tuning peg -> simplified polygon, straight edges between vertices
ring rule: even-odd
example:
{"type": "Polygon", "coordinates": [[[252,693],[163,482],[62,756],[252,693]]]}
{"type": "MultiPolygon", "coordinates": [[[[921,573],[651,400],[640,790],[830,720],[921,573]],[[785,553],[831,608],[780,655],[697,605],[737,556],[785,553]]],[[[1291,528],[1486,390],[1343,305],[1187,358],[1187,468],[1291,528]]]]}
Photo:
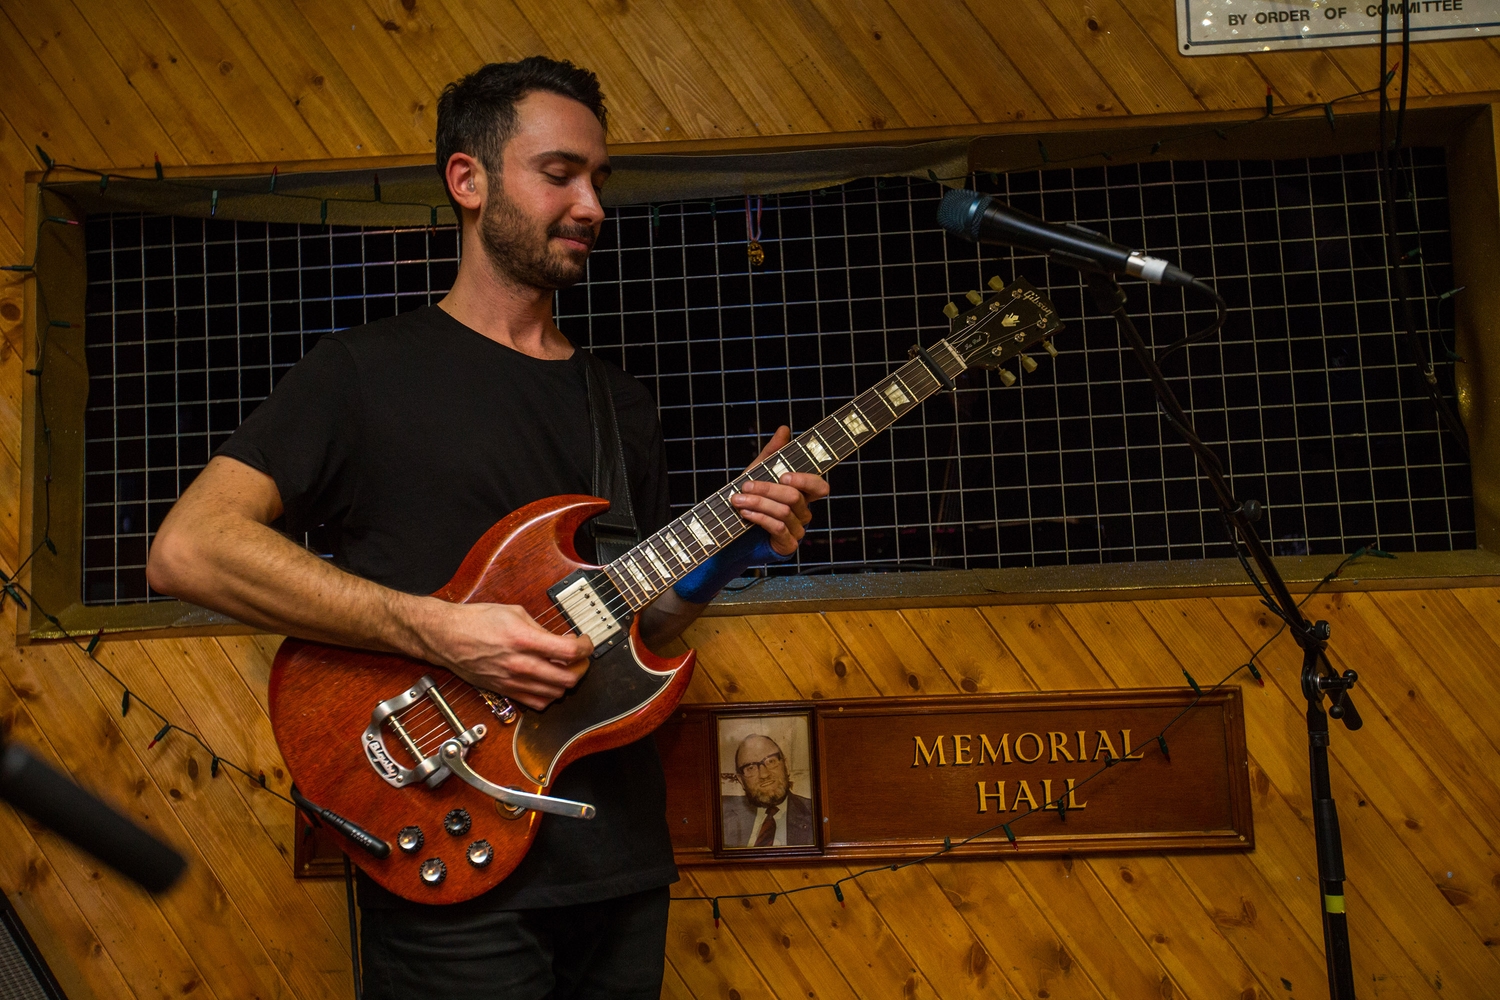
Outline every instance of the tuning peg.
{"type": "Polygon", "coordinates": [[[947,302],[942,310],[944,315],[951,320],[956,318],[960,311],[958,306],[952,302],[947,302]]]}
{"type": "Polygon", "coordinates": [[[998,376],[1003,384],[1007,387],[1013,386],[1017,380],[1017,376],[1007,369],[1002,368],[998,370],[998,376]]]}
{"type": "Polygon", "coordinates": [[[982,294],[976,290],[970,290],[965,293],[965,297],[974,305],[979,305],[983,300],[982,294]]]}
{"type": "Polygon", "coordinates": [[[993,291],[1000,292],[1005,286],[1004,281],[997,274],[989,280],[988,285],[993,291]]]}
{"type": "Polygon", "coordinates": [[[1020,361],[1021,367],[1028,373],[1034,372],[1038,366],[1036,361],[1028,355],[1020,355],[1020,361]]]}
{"type": "Polygon", "coordinates": [[[1059,353],[1052,341],[1049,339],[1043,341],[1042,345],[1047,352],[1052,358],[1056,358],[1059,353]]]}

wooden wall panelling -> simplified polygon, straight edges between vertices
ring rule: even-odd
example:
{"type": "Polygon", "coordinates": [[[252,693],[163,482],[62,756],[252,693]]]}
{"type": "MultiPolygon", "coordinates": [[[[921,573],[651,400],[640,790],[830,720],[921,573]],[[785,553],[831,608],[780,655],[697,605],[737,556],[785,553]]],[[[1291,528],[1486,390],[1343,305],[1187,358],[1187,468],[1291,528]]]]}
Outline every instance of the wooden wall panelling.
{"type": "MultiPolygon", "coordinates": [[[[26,100],[7,101],[1,111],[28,150],[40,143],[56,161],[75,164],[108,165],[113,161],[73,108],[60,88],[8,20],[0,26],[0,90],[12,94],[26,94],[26,100]]],[[[24,242],[18,218],[7,221],[11,231],[24,242]]],[[[30,169],[39,169],[44,165],[37,161],[30,169]]]]}
{"type": "Polygon", "coordinates": [[[811,5],[795,0],[769,0],[741,7],[767,43],[798,82],[829,126],[838,131],[868,130],[899,126],[902,122],[894,107],[876,87],[850,53],[834,36],[826,21],[811,5]]]}
{"type": "Polygon", "coordinates": [[[855,1000],[857,995],[819,942],[817,935],[783,896],[770,903],[766,899],[781,890],[768,870],[741,868],[700,868],[693,871],[693,880],[706,895],[754,893],[755,897],[720,901],[723,928],[728,928],[778,996],[795,990],[797,996],[817,997],[821,1000],[855,1000]]]}
{"type": "MultiPolygon", "coordinates": [[[[255,156],[248,143],[216,100],[201,98],[202,82],[192,65],[168,55],[170,47],[161,23],[141,0],[122,0],[103,10],[96,7],[91,22],[84,6],[72,4],[46,4],[47,16],[62,41],[74,49],[84,77],[101,86],[105,112],[112,115],[119,102],[140,103],[166,144],[151,148],[151,154],[169,147],[175,152],[166,162],[207,163],[245,162],[255,156]]],[[[150,132],[137,138],[150,139],[150,132]]],[[[38,4],[23,4],[34,10],[38,4]]]]}
{"type": "MultiPolygon", "coordinates": [[[[240,812],[229,804],[235,793],[225,785],[211,789],[202,808],[174,808],[156,772],[173,787],[186,771],[186,749],[181,740],[161,744],[148,761],[137,755],[156,732],[155,720],[139,709],[121,719],[116,698],[103,704],[69,652],[55,645],[38,645],[5,650],[0,665],[12,690],[25,702],[39,729],[47,734],[66,772],[172,845],[188,859],[181,886],[145,905],[125,905],[138,891],[122,884],[105,899],[90,902],[87,911],[98,918],[97,928],[110,922],[112,906],[121,906],[120,945],[110,952],[135,988],[156,981],[153,972],[132,970],[138,960],[165,970],[180,988],[195,977],[216,996],[227,998],[253,991],[272,998],[291,990],[263,948],[256,944],[249,923],[220,880],[218,836],[225,821],[240,812]],[[146,957],[145,943],[167,934],[156,931],[164,917],[197,971],[165,963],[166,953],[146,957]]],[[[235,867],[230,863],[222,869],[234,882],[235,867]]],[[[197,795],[185,798],[191,806],[197,795]]]]}
{"type": "Polygon", "coordinates": [[[663,1000],[694,1000],[693,995],[680,975],[669,960],[664,965],[664,973],[662,995],[663,1000]]]}
{"type": "Polygon", "coordinates": [[[622,9],[611,0],[591,0],[593,14],[620,39],[627,58],[666,105],[675,120],[692,136],[709,138],[758,134],[751,118],[662,3],[646,0],[622,9]]]}
{"type": "Polygon", "coordinates": [[[11,1],[0,5],[83,120],[110,155],[112,163],[139,164],[149,163],[158,150],[168,154],[164,162],[184,162],[183,156],[152,113],[138,90],[130,85],[104,45],[70,4],[35,4],[11,1]]]}
{"type": "MultiPolygon", "coordinates": [[[[21,485],[20,463],[22,379],[32,377],[24,374],[20,325],[23,291],[20,281],[0,282],[0,497],[19,498],[21,485]]],[[[19,563],[19,510],[14,500],[0,504],[0,563],[12,571],[19,563]]]]}
{"type": "MultiPolygon", "coordinates": [[[[816,933],[818,943],[838,967],[853,990],[863,999],[888,995],[898,987],[903,998],[930,998],[946,995],[937,990],[903,945],[903,940],[864,891],[861,882],[846,882],[842,888],[846,900],[842,905],[830,889],[812,890],[783,897],[816,933]]],[[[812,883],[827,882],[847,875],[850,869],[834,866],[820,866],[795,870],[774,868],[769,870],[782,892],[812,883]]]]}
{"type": "Polygon", "coordinates": [[[1126,0],[1117,0],[1122,11],[1138,25],[1144,38],[1173,70],[1203,106],[1211,110],[1224,110],[1262,106],[1267,80],[1252,57],[1244,55],[1220,55],[1210,58],[1190,58],[1177,56],[1175,5],[1130,3],[1126,0]]]}
{"type": "Polygon", "coordinates": [[[1125,112],[1137,115],[1183,110],[1200,110],[1204,106],[1178,75],[1174,63],[1165,60],[1126,12],[1110,0],[1092,4],[1071,0],[1062,4],[1048,5],[1059,25],[1118,98],[1125,112]]]}
{"type": "MultiPolygon", "coordinates": [[[[279,84],[260,53],[261,38],[247,39],[218,0],[194,0],[186,7],[157,0],[147,0],[181,54],[177,57],[188,61],[202,81],[204,89],[229,113],[259,160],[310,159],[330,156],[330,148],[311,128],[279,84]]],[[[264,46],[272,55],[278,50],[271,32],[264,46]]],[[[383,78],[383,72],[371,75],[370,85],[383,78]]]]}
{"type": "Polygon", "coordinates": [[[747,616],[746,620],[774,659],[797,693],[794,697],[811,700],[874,696],[878,692],[858,662],[840,642],[821,615],[811,614],[747,616]]]}
{"type": "Polygon", "coordinates": [[[680,4],[670,4],[672,15],[750,119],[752,127],[761,134],[830,132],[829,125],[797,79],[737,4],[706,4],[687,10],[680,4]]]}
{"type": "MultiPolygon", "coordinates": [[[[1410,637],[1401,633],[1366,595],[1352,600],[1323,601],[1320,597],[1309,603],[1308,612],[1332,621],[1340,636],[1330,644],[1330,659],[1338,669],[1358,668],[1359,684],[1378,712],[1409,744],[1408,751],[1427,766],[1428,776],[1446,791],[1451,800],[1473,813],[1483,831],[1500,831],[1500,788],[1496,787],[1495,776],[1500,773],[1500,756],[1491,737],[1475,720],[1495,718],[1448,689],[1443,665],[1421,655],[1421,643],[1414,647],[1410,637]],[[1346,630],[1350,641],[1341,641],[1346,630]]],[[[1379,742],[1366,739],[1363,732],[1354,738],[1359,746],[1379,742]]],[[[1477,624],[1465,636],[1465,641],[1478,641],[1477,624]]]]}
{"type": "Polygon", "coordinates": [[[962,2],[917,7],[897,1],[889,4],[967,106],[976,121],[993,122],[1051,117],[1052,112],[1044,96],[1038,93],[1005,52],[995,42],[962,2]]]}
{"type": "MultiPolygon", "coordinates": [[[[104,643],[100,649],[118,650],[124,663],[116,672],[169,717],[180,718],[166,709],[159,699],[172,699],[183,725],[194,729],[218,753],[246,768],[252,775],[265,774],[267,788],[288,796],[290,781],[271,732],[269,720],[218,643],[212,638],[156,640],[130,644],[104,643]],[[175,678],[169,687],[164,681],[169,675],[175,678]],[[140,661],[130,654],[144,654],[140,661]]],[[[243,778],[234,775],[230,784],[241,791],[241,800],[258,822],[235,831],[242,845],[238,850],[265,879],[268,897],[286,896],[286,904],[294,909],[305,895],[301,890],[315,883],[296,882],[297,890],[287,893],[279,887],[284,876],[291,875],[296,837],[301,833],[291,806],[284,800],[243,787],[243,778]]],[[[323,924],[309,923],[297,940],[310,941],[330,930],[333,936],[321,939],[347,951],[347,915],[344,900],[321,893],[310,898],[322,912],[323,924]]],[[[300,915],[281,920],[296,929],[304,918],[300,915]]],[[[192,773],[211,762],[199,761],[188,765],[192,773]]]]}
{"type": "MultiPolygon", "coordinates": [[[[330,968],[323,956],[347,953],[347,926],[342,912],[322,913],[315,904],[327,896],[310,897],[298,882],[291,882],[292,812],[286,803],[253,789],[245,778],[227,769],[213,777],[209,755],[182,734],[173,733],[141,758],[204,854],[205,861],[247,918],[251,932],[298,995],[321,997],[349,989],[349,969],[340,963],[330,968]]],[[[180,725],[197,730],[213,748],[256,773],[258,761],[253,733],[236,738],[217,717],[207,679],[181,686],[188,674],[212,674],[204,659],[181,647],[213,640],[161,640],[149,643],[104,642],[95,654],[138,694],[180,725]],[[159,645],[176,643],[174,686],[169,686],[150,654],[163,655],[159,645]]],[[[118,686],[86,661],[79,669],[106,706],[118,695],[118,686]]],[[[151,740],[158,721],[137,707],[120,725],[136,739],[151,740]]],[[[267,768],[267,784],[285,793],[286,781],[267,768]]]]}
{"type": "Polygon", "coordinates": [[[955,693],[959,690],[904,619],[890,612],[825,612],[823,617],[840,642],[858,662],[877,689],[883,694],[940,694],[955,693]]]}
{"type": "Polygon", "coordinates": [[[556,8],[539,0],[515,0],[517,9],[544,41],[549,57],[569,60],[594,71],[605,85],[612,117],[609,138],[615,142],[638,142],[699,137],[674,117],[664,102],[630,61],[617,39],[594,17],[581,17],[562,22],[556,15],[556,8]]]}
{"type": "MultiPolygon", "coordinates": [[[[1118,114],[1124,110],[1118,97],[1079,50],[1054,17],[1041,5],[1000,5],[977,0],[966,0],[965,8],[983,28],[999,52],[1011,62],[1029,90],[1037,95],[1046,110],[1041,117],[1064,119],[1118,114]]],[[[982,74],[988,70],[985,63],[977,63],[969,71],[982,74]]]]}
{"type": "MultiPolygon", "coordinates": [[[[21,262],[25,240],[22,232],[25,197],[24,174],[28,171],[41,169],[43,165],[32,148],[5,117],[5,108],[0,108],[0,191],[4,191],[0,198],[0,221],[3,225],[5,263],[21,262]]],[[[24,279],[20,274],[5,271],[3,279],[6,283],[18,283],[24,279]]],[[[5,326],[18,326],[14,321],[6,321],[5,326]]]]}
{"type": "Polygon", "coordinates": [[[190,63],[179,58],[169,36],[149,6],[141,0],[117,0],[106,10],[90,4],[67,6],[67,19],[88,27],[108,53],[127,88],[139,95],[183,162],[194,164],[247,162],[256,155],[230,115],[213,99],[205,96],[204,82],[190,63]]]}
{"type": "Polygon", "coordinates": [[[923,642],[953,684],[965,693],[1021,691],[1033,690],[1035,685],[990,628],[985,618],[973,608],[936,608],[903,611],[901,615],[923,642]]]}
{"type": "MultiPolygon", "coordinates": [[[[1285,884],[1260,868],[1261,850],[1250,856],[1232,855],[1209,858],[1172,857],[1169,862],[1195,891],[1222,934],[1236,947],[1251,968],[1263,969],[1294,982],[1316,979],[1325,971],[1321,947],[1321,918],[1309,903],[1316,898],[1314,891],[1289,901],[1276,886],[1285,884]]],[[[1218,681],[1233,666],[1236,656],[1247,658],[1252,651],[1241,634],[1206,600],[1142,602],[1135,607],[1179,665],[1195,675],[1205,687],[1218,681]]],[[[1306,756],[1297,759],[1296,708],[1283,700],[1281,688],[1259,689],[1245,671],[1235,679],[1246,696],[1246,714],[1267,715],[1267,709],[1283,718],[1282,732],[1249,744],[1259,768],[1272,745],[1287,762],[1292,775],[1284,780],[1295,781],[1299,762],[1305,776],[1306,756]]],[[[1285,808],[1285,799],[1263,801],[1256,818],[1285,808]]],[[[1309,881],[1316,875],[1315,867],[1305,874],[1309,881]]]]}
{"type": "Polygon", "coordinates": [[[704,674],[726,701],[769,701],[790,700],[798,697],[796,688],[785,675],[748,622],[741,618],[715,617],[697,621],[683,634],[683,640],[698,651],[696,672],[704,674]]]}
{"type": "MultiPolygon", "coordinates": [[[[1421,907],[1422,917],[1414,921],[1413,901],[1442,898],[1433,883],[1412,878],[1422,870],[1389,822],[1373,807],[1357,805],[1368,801],[1362,782],[1370,777],[1371,766],[1360,757],[1359,734],[1349,734],[1339,728],[1330,751],[1330,775],[1335,798],[1340,805],[1341,832],[1350,880],[1347,884],[1351,933],[1369,937],[1381,933],[1371,925],[1380,922],[1430,988],[1491,973],[1483,972],[1492,956],[1476,954],[1483,949],[1473,932],[1449,906],[1421,907]]],[[[1281,794],[1296,810],[1307,837],[1305,852],[1310,869],[1313,852],[1310,793],[1307,789],[1305,711],[1298,684],[1301,656],[1294,643],[1283,646],[1278,640],[1265,653],[1267,689],[1282,696],[1260,700],[1254,713],[1264,724],[1279,717],[1270,736],[1259,734],[1249,742],[1252,753],[1278,784],[1272,769],[1282,772],[1281,794]]],[[[1247,641],[1257,645],[1275,629],[1248,616],[1249,606],[1244,604],[1235,622],[1247,641]]],[[[1315,869],[1305,874],[1304,882],[1315,878],[1315,869]]]]}
{"type": "Polygon", "coordinates": [[[496,0],[482,5],[466,3],[461,0],[433,0],[434,5],[440,5],[456,30],[469,39],[472,46],[487,61],[515,61],[528,55],[544,53],[545,47],[543,40],[510,0],[496,0]]]}
{"type": "MultiPolygon", "coordinates": [[[[761,963],[758,956],[752,959],[733,929],[738,923],[723,918],[717,928],[711,916],[706,917],[697,907],[707,908],[710,904],[695,901],[674,903],[667,950],[667,957],[697,997],[730,997],[737,992],[743,999],[778,996],[767,976],[779,971],[761,963]]],[[[684,871],[674,895],[711,895],[710,891],[690,873],[684,871]]],[[[721,902],[721,915],[727,919],[746,907],[740,900],[721,902]]],[[[776,951],[783,951],[778,941],[776,951]]]]}
{"type": "MultiPolygon", "coordinates": [[[[1123,909],[1187,995],[1231,995],[1250,986],[1256,976],[1218,926],[1212,922],[1212,913],[1166,858],[1140,856],[1112,868],[1107,860],[1090,861],[1107,887],[1112,886],[1123,909]]],[[[1180,672],[1180,665],[1133,604],[1121,603],[1064,606],[1064,615],[1098,660],[1111,685],[1126,687],[1173,685],[1180,672]]],[[[1244,856],[1227,854],[1218,859],[1233,867],[1253,865],[1244,856]]],[[[1218,909],[1227,913],[1240,908],[1238,900],[1216,904],[1218,909]]],[[[1257,719],[1247,704],[1247,740],[1257,719]]],[[[1218,676],[1201,680],[1205,687],[1217,680],[1218,676]]]]}
{"type": "Polygon", "coordinates": [[[267,68],[276,79],[284,96],[266,95],[269,100],[289,100],[299,116],[336,156],[393,153],[421,150],[432,138],[431,133],[423,133],[407,111],[411,101],[420,95],[402,95],[398,101],[391,92],[386,73],[371,74],[368,67],[357,67],[352,74],[340,65],[291,0],[220,0],[230,21],[245,37],[258,39],[257,50],[268,57],[267,68]],[[393,107],[377,105],[381,99],[395,103],[393,107]]]}
{"type": "MultiPolygon", "coordinates": [[[[1420,65],[1433,82],[1432,86],[1442,93],[1455,93],[1481,91],[1494,88],[1500,81],[1500,55],[1484,39],[1454,39],[1440,46],[1417,45],[1412,48],[1414,73],[1420,65]]],[[[1399,81],[1399,71],[1391,86],[1391,98],[1394,109],[1399,81]]],[[[1401,58],[1398,33],[1397,44],[1393,46],[1391,60],[1393,64],[1401,58]]]]}
{"type": "MultiPolygon", "coordinates": [[[[184,985],[201,982],[196,965],[153,901],[123,878],[37,823],[6,806],[0,807],[0,825],[7,849],[0,852],[8,896],[21,914],[41,920],[27,926],[61,984],[79,983],[88,994],[103,996],[158,996],[174,993],[184,985]]],[[[8,685],[0,688],[0,711],[4,717],[6,737],[26,747],[37,757],[66,775],[67,769],[15,690],[8,685]]]]}
{"type": "MultiPolygon", "coordinates": [[[[954,58],[929,53],[884,0],[811,0],[834,35],[860,65],[866,75],[891,104],[905,125],[922,126],[942,122],[955,123],[978,120],[960,93],[966,83],[965,77],[948,78],[934,60],[956,63],[954,58]]],[[[1034,95],[1018,93],[1014,96],[1039,114],[1044,108],[1034,95]]],[[[1024,83],[1011,72],[1011,80],[1025,91],[1024,83]]],[[[935,6],[930,16],[935,21],[943,16],[935,6]]],[[[1001,73],[1010,68],[1001,63],[1001,73]]]]}
{"type": "Polygon", "coordinates": [[[980,612],[1033,683],[1041,690],[1087,689],[1101,687],[1102,673],[1096,660],[1055,605],[1009,605],[980,608],[980,612]]]}

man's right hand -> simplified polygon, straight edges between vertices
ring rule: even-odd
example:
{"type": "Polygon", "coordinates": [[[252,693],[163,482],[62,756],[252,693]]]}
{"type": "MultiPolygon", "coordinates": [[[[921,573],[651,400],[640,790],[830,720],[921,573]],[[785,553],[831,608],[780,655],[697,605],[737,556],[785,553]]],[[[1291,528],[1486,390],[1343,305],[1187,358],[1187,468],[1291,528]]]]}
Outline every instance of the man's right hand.
{"type": "Polygon", "coordinates": [[[529,708],[541,710],[575,686],[586,669],[594,646],[586,636],[559,635],[542,628],[521,606],[494,604],[453,604],[432,598],[424,599],[419,629],[425,659],[448,669],[470,684],[509,697],[529,708]]]}

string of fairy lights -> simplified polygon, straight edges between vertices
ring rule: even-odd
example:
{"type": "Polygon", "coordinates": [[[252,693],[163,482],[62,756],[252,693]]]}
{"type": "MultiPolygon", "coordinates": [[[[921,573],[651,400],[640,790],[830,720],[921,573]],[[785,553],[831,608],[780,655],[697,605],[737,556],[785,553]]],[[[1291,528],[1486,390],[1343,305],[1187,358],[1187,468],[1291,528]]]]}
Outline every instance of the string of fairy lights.
{"type": "MultiPolygon", "coordinates": [[[[59,551],[52,537],[52,430],[47,417],[44,392],[50,331],[75,328],[75,322],[53,317],[42,283],[35,283],[37,341],[34,366],[25,372],[35,379],[36,410],[42,439],[41,460],[43,511],[41,539],[9,574],[0,569],[0,608],[8,598],[23,610],[33,609],[121,689],[120,712],[124,718],[136,705],[162,723],[145,748],[151,750],[175,732],[196,743],[210,757],[210,775],[216,778],[226,768],[247,778],[252,787],[292,804],[292,800],[269,786],[263,771],[254,772],[217,752],[199,733],[176,723],[138,694],[96,654],[105,632],[69,632],[55,615],[40,606],[21,581],[24,571],[44,548],[54,556],[59,551]]],[[[1262,117],[1212,125],[1194,132],[1062,158],[1053,158],[1042,138],[1037,140],[1037,163],[1016,169],[1050,169],[1119,158],[1160,155],[1163,148],[1212,135],[1226,140],[1231,133],[1289,116],[1321,112],[1331,130],[1337,127],[1335,106],[1379,92],[1382,99],[1398,68],[1392,66],[1378,86],[1319,103],[1276,107],[1269,87],[1262,117]]],[[[1019,848],[1014,826],[1032,815],[1048,811],[1066,822],[1068,791],[1051,800],[1029,807],[1023,813],[957,839],[945,835],[942,847],[916,859],[865,868],[831,881],[800,886],[783,892],[673,896],[673,900],[709,902],[717,926],[721,900],[766,897],[770,903],[782,895],[830,889],[841,905],[845,902],[842,886],[879,871],[896,870],[933,861],[956,849],[1002,832],[1009,843],[1019,848]]],[[[383,198],[378,174],[372,174],[370,197],[322,196],[278,189],[279,170],[272,168],[263,189],[231,188],[168,178],[157,157],[154,183],[192,193],[194,200],[208,195],[210,217],[217,216],[221,202],[238,197],[271,197],[317,203],[320,223],[326,224],[330,204],[375,205],[428,209],[428,229],[437,227],[440,204],[417,201],[390,201],[383,198]]],[[[1220,690],[1244,670],[1264,686],[1256,658],[1290,626],[1284,618],[1279,629],[1239,665],[1206,689],[1184,668],[1183,675],[1195,697],[1142,747],[1155,749],[1170,763],[1167,733],[1209,694],[1220,690]]],[[[36,247],[40,248],[43,226],[81,224],[78,220],[43,213],[42,193],[60,186],[49,179],[55,171],[68,170],[97,177],[100,192],[106,192],[111,182],[142,180],[125,174],[60,164],[38,145],[36,151],[45,168],[37,188],[38,214],[36,247]]],[[[1365,557],[1396,558],[1389,553],[1367,545],[1348,555],[1311,590],[1302,603],[1339,577],[1348,566],[1365,557]]],[[[1072,792],[1127,760],[1107,755],[1102,766],[1073,786],[1072,792]]],[[[2,266],[0,270],[37,277],[36,260],[2,266]]],[[[1281,619],[1281,613],[1247,563],[1245,567],[1270,611],[1281,619]]],[[[1445,343],[1442,348],[1448,362],[1462,361],[1445,343]]],[[[1437,297],[1438,305],[1462,291],[1457,287],[1437,297]]],[[[760,235],[750,228],[747,200],[747,240],[760,235]]],[[[928,171],[929,180],[944,182],[963,178],[941,178],[928,171]]],[[[1245,556],[1236,542],[1236,553],[1244,565],[1245,556]]]]}

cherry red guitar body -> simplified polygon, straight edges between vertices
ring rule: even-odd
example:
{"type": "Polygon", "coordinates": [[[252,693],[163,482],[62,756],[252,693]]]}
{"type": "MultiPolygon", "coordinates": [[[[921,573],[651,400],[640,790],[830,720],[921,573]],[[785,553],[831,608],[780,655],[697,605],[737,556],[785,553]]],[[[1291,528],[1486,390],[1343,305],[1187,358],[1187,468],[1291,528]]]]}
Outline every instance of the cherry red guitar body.
{"type": "MultiPolygon", "coordinates": [[[[423,678],[431,678],[471,739],[462,760],[488,782],[524,792],[545,794],[563,768],[582,756],[628,744],[652,732],[676,707],[691,680],[694,652],[673,660],[656,657],[639,639],[637,619],[630,617],[629,636],[593,659],[575,689],[540,713],[515,706],[511,721],[477,690],[443,669],[413,659],[289,639],[276,655],[268,690],[275,737],[299,791],[316,805],[337,814],[392,846],[383,860],[343,837],[350,858],[381,886],[405,898],[432,904],[467,900],[495,886],[519,864],[536,835],[540,818],[536,811],[510,809],[451,772],[396,788],[391,779],[396,765],[410,770],[421,762],[387,722],[383,729],[371,714],[384,702],[419,690],[423,678]],[[366,746],[372,726],[381,732],[387,761],[366,746]],[[435,883],[419,874],[433,858],[442,863],[444,876],[435,883]],[[399,835],[414,826],[421,838],[399,835]],[[475,865],[470,856],[490,859],[475,865]]],[[[571,541],[582,522],[608,509],[606,500],[570,495],[536,501],[500,520],[475,544],[451,581],[434,595],[447,601],[517,604],[554,631],[571,631],[548,592],[571,575],[600,568],[582,563],[571,541]]],[[[429,695],[397,715],[408,737],[425,753],[455,733],[429,695]]],[[[586,819],[554,817],[550,822],[591,822],[586,819]]]]}

